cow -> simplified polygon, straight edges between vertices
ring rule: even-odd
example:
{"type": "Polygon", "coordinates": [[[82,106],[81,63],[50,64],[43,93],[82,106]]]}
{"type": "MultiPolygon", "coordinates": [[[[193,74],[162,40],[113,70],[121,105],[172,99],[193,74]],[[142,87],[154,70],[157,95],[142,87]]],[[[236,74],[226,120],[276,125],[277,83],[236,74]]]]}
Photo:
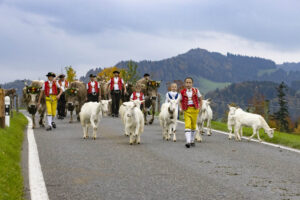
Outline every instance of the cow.
{"type": "Polygon", "coordinates": [[[159,105],[160,103],[160,97],[158,93],[158,89],[160,85],[160,81],[155,81],[142,79],[137,82],[137,83],[141,84],[142,88],[142,92],[145,96],[145,106],[144,117],[145,125],[153,123],[157,104],[159,105]],[[151,111],[149,110],[153,111],[151,113],[152,117],[148,123],[147,119],[147,114],[151,111]],[[158,101],[158,102],[156,101],[157,99],[158,101]]]}
{"type": "Polygon", "coordinates": [[[29,85],[31,86],[25,85],[25,87],[23,89],[23,103],[26,105],[28,113],[31,114],[33,123],[33,128],[36,128],[35,117],[36,112],[38,112],[40,114],[40,118],[39,123],[40,127],[44,127],[45,126],[44,117],[45,119],[46,107],[45,97],[42,97],[39,107],[37,111],[37,105],[39,97],[41,93],[41,89],[43,84],[44,84],[44,81],[35,80],[29,85]]]}
{"type": "Polygon", "coordinates": [[[73,112],[75,108],[78,122],[80,120],[79,117],[79,113],[83,104],[85,103],[87,97],[87,93],[85,84],[83,82],[77,81],[73,81],[75,82],[70,83],[69,87],[67,88],[65,92],[66,100],[67,110],[70,111],[70,119],[69,123],[72,123],[73,121],[73,112]]]}

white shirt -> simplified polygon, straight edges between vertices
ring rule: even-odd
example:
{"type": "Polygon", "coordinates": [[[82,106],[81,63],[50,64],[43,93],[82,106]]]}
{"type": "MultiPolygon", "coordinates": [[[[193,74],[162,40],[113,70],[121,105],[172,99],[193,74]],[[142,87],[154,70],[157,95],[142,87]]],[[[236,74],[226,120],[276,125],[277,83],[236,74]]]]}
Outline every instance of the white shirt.
{"type": "MultiPolygon", "coordinates": [[[[192,93],[193,95],[192,90],[193,89],[187,89],[186,93],[188,98],[188,105],[193,105],[194,104],[192,98],[192,93]]],[[[196,88],[195,88],[197,91],[197,97],[200,98],[202,96],[198,89],[196,88]]],[[[182,97],[180,93],[179,100],[182,100],[182,97]]]]}
{"type": "MultiPolygon", "coordinates": [[[[123,88],[120,89],[118,84],[119,78],[120,77],[114,77],[114,87],[113,85],[115,91],[116,90],[120,90],[123,88]]],[[[121,81],[123,85],[124,83],[123,79],[122,78],[121,81]]],[[[108,82],[109,85],[111,82],[111,78],[108,82]]]]}
{"type": "MultiPolygon", "coordinates": [[[[91,81],[92,93],[95,93],[95,81],[93,81],[92,83],[91,81]]],[[[100,88],[100,84],[98,81],[98,88],[100,88]]],[[[87,89],[89,88],[88,84],[86,85],[87,89]]]]}
{"type": "Polygon", "coordinates": [[[60,86],[60,87],[64,93],[65,90],[65,88],[66,82],[64,81],[61,82],[62,86],[61,84],[61,87],[58,80],[56,84],[59,86],[60,86]]]}
{"type": "MultiPolygon", "coordinates": [[[[141,94],[140,92],[136,92],[137,99],[139,99],[141,94]]],[[[130,97],[130,100],[133,100],[133,92],[130,97]]],[[[143,101],[144,99],[144,94],[142,97],[143,101]]]]}
{"type": "MultiPolygon", "coordinates": [[[[45,86],[46,82],[49,82],[49,89],[50,87],[49,91],[49,95],[52,94],[52,89],[53,81],[47,81],[43,84],[42,88],[43,92],[45,90],[45,86]]],[[[56,84],[57,88],[61,88],[59,84],[56,84]]]]}
{"type": "Polygon", "coordinates": [[[178,100],[179,96],[178,92],[177,92],[170,91],[166,93],[166,98],[165,103],[168,103],[171,99],[170,98],[171,95],[172,99],[175,99],[176,95],[178,95],[177,98],[178,100]],[[170,96],[169,95],[170,93],[170,96]]]}

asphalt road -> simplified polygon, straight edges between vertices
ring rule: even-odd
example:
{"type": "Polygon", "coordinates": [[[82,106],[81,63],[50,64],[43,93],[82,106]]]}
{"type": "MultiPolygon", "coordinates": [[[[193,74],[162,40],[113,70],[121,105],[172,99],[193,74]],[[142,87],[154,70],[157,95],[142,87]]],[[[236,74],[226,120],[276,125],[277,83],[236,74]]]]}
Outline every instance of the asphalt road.
{"type": "MultiPolygon", "coordinates": [[[[163,141],[157,119],[153,125],[146,126],[141,138],[141,144],[130,146],[129,139],[123,135],[123,126],[120,119],[106,117],[100,122],[97,140],[84,140],[81,125],[77,122],[69,125],[68,119],[57,121],[58,129],[48,132],[41,128],[34,129],[42,169],[50,200],[123,200],[132,199],[136,200],[151,199],[155,200],[224,199],[273,199],[300,199],[300,154],[253,142],[228,140],[227,136],[215,133],[211,136],[203,136],[203,143],[197,143],[195,148],[186,149],[184,145],[185,141],[183,130],[184,126],[179,123],[177,133],[177,142],[163,141]]],[[[30,199],[28,181],[27,141],[25,138],[23,149],[23,171],[27,198],[30,199]]]]}

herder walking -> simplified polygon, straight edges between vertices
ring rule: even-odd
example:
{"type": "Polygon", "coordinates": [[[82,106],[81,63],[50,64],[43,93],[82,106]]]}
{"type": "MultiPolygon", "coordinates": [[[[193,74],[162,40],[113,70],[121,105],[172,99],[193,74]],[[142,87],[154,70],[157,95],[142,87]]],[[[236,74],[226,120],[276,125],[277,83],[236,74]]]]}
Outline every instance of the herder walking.
{"type": "Polygon", "coordinates": [[[56,82],[55,77],[56,77],[55,73],[51,72],[50,72],[46,75],[48,78],[48,80],[43,84],[41,94],[40,94],[37,106],[37,109],[39,106],[44,92],[45,96],[47,112],[47,117],[48,125],[46,129],[48,131],[52,130],[52,128],[56,128],[56,125],[54,121],[56,115],[57,105],[57,101],[60,97],[63,91],[61,89],[59,93],[58,92],[58,88],[60,88],[60,86],[56,84],[56,82]]]}
{"type": "Polygon", "coordinates": [[[65,80],[65,76],[66,75],[62,74],[57,77],[59,77],[59,81],[58,79],[57,84],[58,84],[60,88],[63,92],[58,101],[57,109],[58,111],[58,119],[64,119],[65,116],[66,118],[66,105],[65,90],[68,88],[69,84],[67,80],[65,80]]]}
{"type": "Polygon", "coordinates": [[[96,76],[94,74],[90,74],[90,82],[88,82],[87,87],[87,101],[90,102],[99,102],[101,98],[101,94],[100,85],[96,80],[96,76]]]}
{"type": "Polygon", "coordinates": [[[123,79],[120,77],[119,76],[120,72],[116,70],[116,71],[113,72],[114,76],[108,81],[107,90],[109,86],[110,87],[112,102],[112,117],[118,117],[119,113],[119,105],[122,93],[123,88],[124,89],[124,93],[127,93],[126,87],[125,87],[123,79]]]}

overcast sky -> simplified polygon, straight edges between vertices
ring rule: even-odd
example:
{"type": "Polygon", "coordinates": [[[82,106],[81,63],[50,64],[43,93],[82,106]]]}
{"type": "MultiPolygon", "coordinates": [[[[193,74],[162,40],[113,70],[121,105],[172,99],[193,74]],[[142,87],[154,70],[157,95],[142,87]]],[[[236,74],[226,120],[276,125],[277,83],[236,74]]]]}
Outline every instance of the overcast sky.
{"type": "Polygon", "coordinates": [[[300,0],[294,0],[0,0],[0,83],[26,78],[33,79],[45,79],[45,74],[49,71],[60,72],[66,65],[72,65],[76,70],[79,76],[83,75],[91,68],[112,66],[122,60],[158,60],[178,55],[187,51],[192,48],[201,48],[226,54],[228,52],[245,55],[263,57],[271,59],[277,63],[288,62],[300,62],[300,0]]]}

